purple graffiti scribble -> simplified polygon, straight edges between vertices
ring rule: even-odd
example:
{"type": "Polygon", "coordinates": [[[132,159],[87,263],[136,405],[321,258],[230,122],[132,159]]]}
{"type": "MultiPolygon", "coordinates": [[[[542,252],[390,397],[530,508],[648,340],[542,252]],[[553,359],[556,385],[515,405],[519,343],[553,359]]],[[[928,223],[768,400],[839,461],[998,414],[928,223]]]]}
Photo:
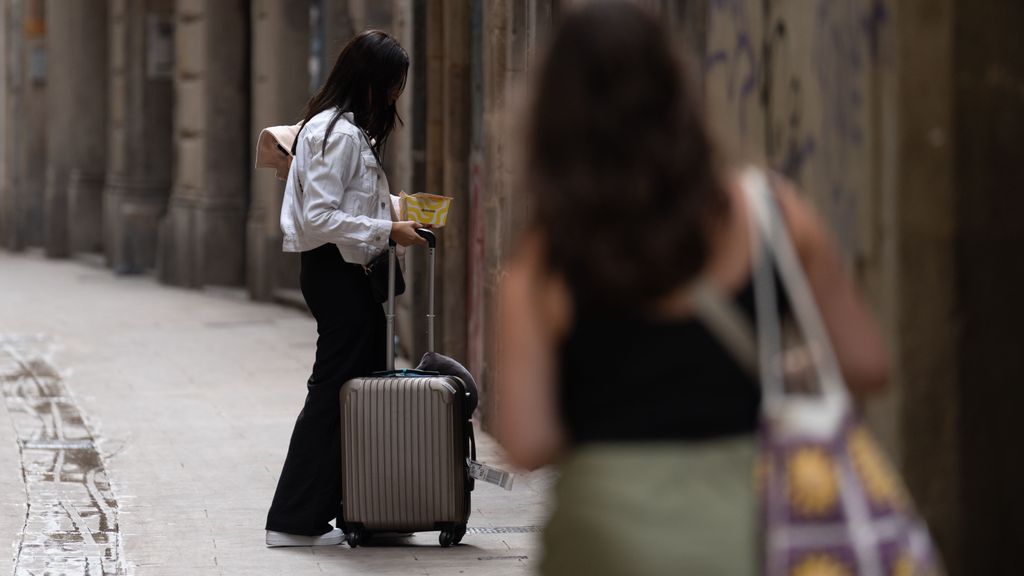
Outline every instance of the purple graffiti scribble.
{"type": "Polygon", "coordinates": [[[736,30],[733,46],[728,49],[712,50],[703,62],[705,75],[718,66],[725,66],[728,80],[727,95],[728,101],[736,106],[741,134],[746,134],[748,123],[746,107],[744,103],[751,97],[756,95],[761,71],[761,54],[751,39],[750,24],[744,0],[711,0],[711,19],[716,13],[728,19],[736,30]]]}
{"type": "MultiPolygon", "coordinates": [[[[890,19],[889,0],[816,0],[807,2],[814,27],[802,28],[796,33],[809,35],[812,42],[810,54],[796,54],[786,32],[785,10],[773,26],[776,32],[760,40],[762,4],[751,0],[709,0],[708,26],[714,44],[708,47],[703,63],[704,73],[715,72],[717,85],[725,89],[725,105],[738,123],[740,137],[747,137],[751,98],[758,98],[759,91],[778,101],[758,100],[753,104],[766,107],[766,148],[781,172],[793,179],[813,178],[815,182],[804,182],[824,192],[827,209],[845,252],[855,254],[858,237],[858,194],[864,192],[853,183],[865,181],[857,175],[867,157],[865,148],[869,134],[867,109],[870,105],[870,67],[878,65],[885,31],[890,19]],[[818,107],[806,107],[800,85],[812,87],[805,95],[820,105],[820,115],[804,116],[818,107]],[[791,67],[808,59],[811,66],[809,74],[804,67],[791,67]],[[776,124],[773,115],[784,110],[784,121],[776,124]]],[[[764,18],[775,17],[770,9],[764,18]]]]}
{"type": "Polygon", "coordinates": [[[833,181],[830,190],[832,213],[832,221],[839,243],[849,255],[856,252],[858,214],[855,196],[841,182],[833,181]]]}
{"type": "Polygon", "coordinates": [[[712,0],[710,7],[711,7],[712,12],[728,12],[734,21],[738,21],[742,19],[745,14],[744,0],[712,0]]]}
{"type": "Polygon", "coordinates": [[[817,129],[816,164],[823,177],[833,223],[845,253],[855,254],[858,234],[857,194],[864,191],[852,187],[850,179],[855,169],[859,169],[858,158],[864,158],[866,141],[865,109],[868,104],[869,81],[865,76],[866,67],[879,63],[880,38],[889,17],[886,0],[817,0],[814,59],[817,85],[822,105],[822,119],[817,129]]]}
{"type": "Polygon", "coordinates": [[[786,154],[778,168],[786,177],[792,180],[797,180],[800,173],[806,163],[814,154],[816,150],[816,142],[813,136],[808,135],[804,137],[803,141],[798,143],[795,138],[791,138],[787,147],[786,154]]]}
{"type": "Polygon", "coordinates": [[[889,10],[885,0],[874,0],[868,12],[862,20],[861,24],[863,32],[868,42],[872,62],[877,63],[879,59],[880,49],[880,40],[883,29],[889,20],[889,10]]]}
{"type": "MultiPolygon", "coordinates": [[[[741,104],[739,110],[740,114],[740,131],[746,135],[747,123],[747,114],[746,107],[742,105],[748,98],[755,94],[757,82],[759,64],[753,46],[747,33],[741,32],[737,37],[736,51],[740,58],[746,59],[748,66],[748,73],[741,81],[739,101],[741,104]]],[[[734,98],[736,73],[741,65],[738,58],[733,73],[730,79],[729,93],[730,99],[734,98]]]]}
{"type": "Polygon", "coordinates": [[[856,2],[852,0],[819,0],[817,14],[817,48],[816,53],[818,82],[825,108],[824,140],[843,146],[847,144],[858,146],[864,142],[864,132],[859,120],[863,109],[864,97],[860,76],[864,69],[863,48],[863,37],[857,23],[860,19],[849,17],[856,13],[856,2]]]}
{"type": "Polygon", "coordinates": [[[707,57],[704,62],[704,73],[706,74],[717,65],[724,65],[728,63],[729,59],[728,53],[724,50],[716,50],[707,57]]]}

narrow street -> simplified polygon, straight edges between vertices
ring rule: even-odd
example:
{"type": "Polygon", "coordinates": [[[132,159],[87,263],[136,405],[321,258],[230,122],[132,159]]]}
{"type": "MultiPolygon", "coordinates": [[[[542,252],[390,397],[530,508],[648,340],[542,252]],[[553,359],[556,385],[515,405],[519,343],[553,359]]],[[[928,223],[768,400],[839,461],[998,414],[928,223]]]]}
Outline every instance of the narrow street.
{"type": "MultiPolygon", "coordinates": [[[[0,252],[0,375],[4,405],[0,410],[0,547],[8,541],[15,574],[367,574],[526,574],[534,562],[551,472],[517,476],[512,492],[478,482],[469,531],[462,546],[442,550],[433,532],[368,547],[268,549],[263,545],[265,516],[285,454],[291,428],[303,401],[316,335],[312,318],[292,308],[250,302],[242,292],[167,288],[144,276],[116,277],[107,270],[79,261],[52,261],[35,254],[16,255],[0,252]]],[[[494,442],[483,437],[481,461],[502,465],[494,442]]]]}

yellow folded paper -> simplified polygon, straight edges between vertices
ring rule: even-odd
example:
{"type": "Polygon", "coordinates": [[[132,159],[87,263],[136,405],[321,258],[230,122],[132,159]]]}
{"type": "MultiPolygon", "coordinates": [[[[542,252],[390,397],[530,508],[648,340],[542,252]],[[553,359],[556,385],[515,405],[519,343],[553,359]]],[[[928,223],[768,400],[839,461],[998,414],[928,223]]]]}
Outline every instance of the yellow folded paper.
{"type": "Polygon", "coordinates": [[[452,198],[443,196],[423,193],[418,193],[410,196],[403,192],[400,196],[401,219],[414,221],[421,224],[441,227],[445,225],[452,198]]]}

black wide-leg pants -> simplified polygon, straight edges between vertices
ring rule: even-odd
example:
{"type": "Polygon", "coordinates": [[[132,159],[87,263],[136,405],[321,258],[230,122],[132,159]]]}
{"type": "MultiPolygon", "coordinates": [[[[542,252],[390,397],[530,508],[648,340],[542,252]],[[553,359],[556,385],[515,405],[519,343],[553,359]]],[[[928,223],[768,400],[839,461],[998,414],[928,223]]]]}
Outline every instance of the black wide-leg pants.
{"type": "Polygon", "coordinates": [[[340,416],[339,395],[341,384],[354,377],[367,375],[386,368],[386,320],[381,306],[373,300],[368,278],[361,266],[345,263],[335,244],[327,244],[301,254],[300,284],[303,296],[317,323],[318,335],[315,362],[307,386],[307,397],[295,425],[284,465],[267,519],[266,529],[298,535],[320,535],[331,530],[330,520],[337,518],[340,526],[341,473],[340,416]]]}

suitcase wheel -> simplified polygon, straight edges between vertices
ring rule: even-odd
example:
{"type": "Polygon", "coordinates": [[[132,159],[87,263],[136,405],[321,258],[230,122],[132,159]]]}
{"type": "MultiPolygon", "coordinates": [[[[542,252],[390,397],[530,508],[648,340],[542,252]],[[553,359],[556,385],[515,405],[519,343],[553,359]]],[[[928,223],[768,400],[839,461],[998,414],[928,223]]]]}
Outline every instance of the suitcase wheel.
{"type": "Polygon", "coordinates": [[[362,544],[363,544],[367,541],[366,534],[361,530],[355,530],[357,531],[350,532],[346,534],[346,540],[351,548],[355,548],[362,544]]]}
{"type": "Polygon", "coordinates": [[[442,530],[439,537],[439,542],[442,547],[448,547],[459,544],[462,540],[466,532],[466,525],[460,525],[442,530]]]}

